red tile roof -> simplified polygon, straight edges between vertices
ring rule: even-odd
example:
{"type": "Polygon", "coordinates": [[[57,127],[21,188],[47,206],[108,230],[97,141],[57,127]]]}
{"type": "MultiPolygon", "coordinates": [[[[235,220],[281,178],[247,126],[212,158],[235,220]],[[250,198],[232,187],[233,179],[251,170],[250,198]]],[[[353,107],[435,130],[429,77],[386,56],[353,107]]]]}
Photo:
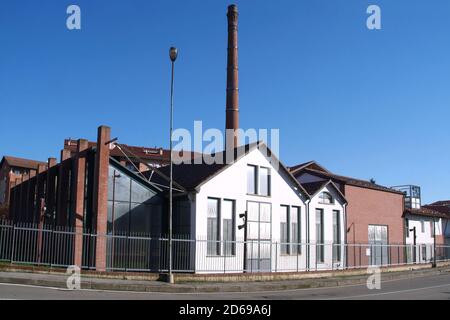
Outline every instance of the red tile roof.
{"type": "Polygon", "coordinates": [[[47,165],[47,163],[45,162],[28,159],[21,158],[9,156],[4,156],[1,162],[6,161],[10,167],[14,167],[30,169],[37,169],[38,165],[47,165]]]}
{"type": "Polygon", "coordinates": [[[308,168],[304,168],[299,171],[294,172],[295,177],[301,174],[299,173],[305,172],[317,175],[327,179],[332,179],[343,184],[345,184],[359,187],[371,189],[381,191],[389,192],[399,194],[403,194],[402,192],[395,190],[391,188],[376,184],[372,183],[369,181],[348,177],[334,174],[329,172],[325,172],[313,169],[308,168]]]}
{"type": "Polygon", "coordinates": [[[448,216],[446,214],[432,209],[427,206],[423,206],[419,209],[414,209],[406,208],[404,213],[406,214],[413,215],[424,216],[440,218],[448,218],[448,216]]]}
{"type": "Polygon", "coordinates": [[[437,201],[433,203],[429,204],[431,205],[444,206],[450,206],[450,200],[443,200],[441,201],[437,201]]]}
{"type": "Polygon", "coordinates": [[[422,208],[426,208],[432,210],[437,211],[443,214],[445,214],[450,220],[450,206],[441,205],[437,205],[431,204],[433,205],[426,205],[422,206],[422,208]]]}

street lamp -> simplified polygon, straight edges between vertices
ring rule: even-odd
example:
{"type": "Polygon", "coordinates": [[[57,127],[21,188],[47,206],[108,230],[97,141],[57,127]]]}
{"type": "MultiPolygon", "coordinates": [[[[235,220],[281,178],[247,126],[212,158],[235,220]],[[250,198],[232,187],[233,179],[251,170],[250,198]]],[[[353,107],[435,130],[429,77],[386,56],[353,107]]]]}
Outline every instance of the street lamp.
{"type": "Polygon", "coordinates": [[[172,225],[173,203],[172,205],[173,199],[172,191],[173,185],[173,171],[172,150],[173,146],[172,142],[173,126],[173,102],[174,80],[174,64],[177,58],[178,54],[178,49],[172,46],[169,51],[169,56],[172,64],[171,83],[170,106],[170,153],[169,157],[170,163],[170,170],[169,193],[169,279],[169,283],[173,283],[172,264],[172,225]]]}

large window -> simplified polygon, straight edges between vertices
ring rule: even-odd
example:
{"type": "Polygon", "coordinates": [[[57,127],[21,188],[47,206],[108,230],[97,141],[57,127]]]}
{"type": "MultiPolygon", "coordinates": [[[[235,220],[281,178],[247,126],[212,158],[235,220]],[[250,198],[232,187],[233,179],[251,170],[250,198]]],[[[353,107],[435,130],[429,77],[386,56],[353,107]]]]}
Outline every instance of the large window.
{"type": "Polygon", "coordinates": [[[330,193],[326,192],[322,192],[319,196],[319,202],[323,204],[333,204],[334,202],[334,200],[330,193]]]}
{"type": "Polygon", "coordinates": [[[300,235],[300,207],[290,207],[286,205],[282,205],[280,208],[280,234],[281,250],[281,254],[294,254],[301,253],[301,249],[299,243],[301,238],[300,235]]]}
{"type": "Polygon", "coordinates": [[[289,252],[289,206],[286,206],[282,205],[280,209],[280,234],[281,250],[281,254],[288,254],[289,252]]]}
{"type": "Polygon", "coordinates": [[[340,215],[340,211],[336,210],[333,210],[333,261],[337,262],[341,260],[341,226],[340,215]]]}
{"type": "Polygon", "coordinates": [[[324,217],[323,210],[321,209],[316,209],[316,258],[318,263],[323,263],[324,261],[324,217]]]}
{"type": "Polygon", "coordinates": [[[222,200],[218,198],[208,198],[207,227],[207,255],[235,255],[235,201],[226,199],[222,200]]]}
{"type": "Polygon", "coordinates": [[[219,217],[219,199],[210,198],[208,199],[207,220],[207,255],[220,255],[220,250],[219,217]]]}
{"type": "Polygon", "coordinates": [[[301,223],[300,208],[298,207],[292,207],[291,210],[291,231],[292,237],[291,237],[293,245],[292,253],[297,253],[297,254],[301,253],[301,244],[300,246],[301,238],[301,223]]]}
{"type": "Polygon", "coordinates": [[[271,183],[270,178],[270,169],[265,167],[260,167],[253,165],[247,165],[247,193],[253,195],[270,196],[271,183]]]}
{"type": "Polygon", "coordinates": [[[223,251],[225,255],[235,255],[235,202],[232,200],[224,200],[222,207],[222,213],[223,219],[222,226],[223,242],[224,240],[223,247],[223,251]]]}
{"type": "MultiPolygon", "coordinates": [[[[155,192],[126,173],[111,166],[109,167],[108,188],[108,226],[107,230],[109,234],[122,234],[126,233],[131,234],[139,233],[143,234],[150,235],[152,228],[152,219],[156,219],[160,214],[161,206],[155,192]]],[[[86,165],[84,201],[85,217],[87,214],[90,191],[88,186],[91,184],[88,180],[90,176],[90,168],[86,165]]]]}

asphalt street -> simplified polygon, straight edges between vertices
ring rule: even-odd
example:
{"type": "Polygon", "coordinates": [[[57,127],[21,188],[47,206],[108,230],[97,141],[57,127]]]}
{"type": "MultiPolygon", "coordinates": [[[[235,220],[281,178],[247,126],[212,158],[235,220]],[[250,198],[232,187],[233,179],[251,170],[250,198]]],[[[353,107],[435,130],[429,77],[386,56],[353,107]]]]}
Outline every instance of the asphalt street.
{"type": "Polygon", "coordinates": [[[63,289],[9,284],[0,284],[0,299],[65,300],[112,300],[179,300],[240,300],[244,299],[251,300],[270,300],[321,299],[325,300],[332,299],[354,299],[361,300],[374,299],[402,300],[429,299],[450,300],[450,274],[446,274],[427,276],[398,280],[382,281],[380,289],[369,290],[366,285],[357,285],[322,288],[259,292],[217,293],[151,293],[128,292],[85,290],[71,291],[63,289]]]}

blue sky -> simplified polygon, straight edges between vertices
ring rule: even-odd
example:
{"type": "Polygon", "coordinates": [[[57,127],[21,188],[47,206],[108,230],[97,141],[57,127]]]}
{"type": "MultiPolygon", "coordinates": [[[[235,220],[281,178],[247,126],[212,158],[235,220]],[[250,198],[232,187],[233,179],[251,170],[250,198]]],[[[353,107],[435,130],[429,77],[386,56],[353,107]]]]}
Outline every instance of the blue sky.
{"type": "MultiPolygon", "coordinates": [[[[287,166],[313,159],[336,173],[367,179],[373,178],[383,185],[416,184],[421,186],[425,202],[449,198],[450,128],[450,52],[449,25],[450,4],[449,0],[326,0],[245,0],[237,2],[240,13],[240,119],[242,128],[280,128],[280,157],[287,166]],[[366,9],[370,3],[380,5],[382,12],[382,30],[371,31],[366,28],[366,9]]],[[[194,120],[202,120],[205,128],[223,128],[225,119],[226,41],[226,8],[230,1],[82,0],[2,0],[0,4],[0,104],[1,110],[0,153],[38,159],[58,156],[65,137],[95,139],[97,125],[108,124],[121,142],[135,145],[167,146],[170,67],[168,48],[175,44],[180,50],[176,73],[175,126],[192,129],[194,120]],[[82,31],[66,30],[66,7],[71,4],[80,5],[82,12],[82,31]]]]}

